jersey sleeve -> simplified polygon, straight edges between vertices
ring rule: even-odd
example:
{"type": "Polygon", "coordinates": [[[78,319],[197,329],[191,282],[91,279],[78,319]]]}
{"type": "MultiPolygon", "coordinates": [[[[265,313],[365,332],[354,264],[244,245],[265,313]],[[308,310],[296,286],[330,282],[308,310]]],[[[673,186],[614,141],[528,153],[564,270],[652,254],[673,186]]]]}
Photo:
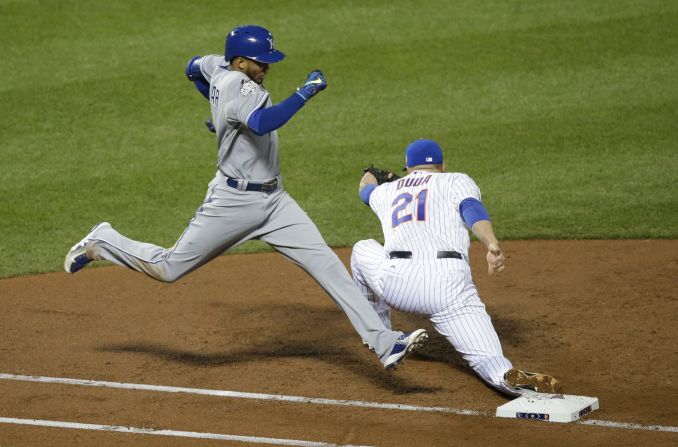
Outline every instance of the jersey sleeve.
{"type": "Polygon", "coordinates": [[[229,100],[229,106],[227,110],[227,118],[232,121],[236,121],[246,126],[251,114],[265,105],[269,97],[269,93],[259,84],[249,79],[244,73],[237,76],[233,76],[230,80],[227,87],[229,100]]]}
{"type": "Polygon", "coordinates": [[[381,219],[385,213],[385,209],[386,184],[380,185],[373,189],[369,197],[369,204],[368,204],[375,214],[381,219]]]}
{"type": "Polygon", "coordinates": [[[472,178],[465,174],[457,174],[452,177],[450,186],[454,209],[459,210],[459,206],[462,201],[468,198],[474,198],[481,202],[481,193],[479,188],[472,178]]]}
{"type": "Polygon", "coordinates": [[[207,55],[200,58],[199,63],[199,67],[202,74],[205,80],[211,82],[212,76],[216,70],[223,66],[227,65],[223,56],[221,55],[207,55]]]}

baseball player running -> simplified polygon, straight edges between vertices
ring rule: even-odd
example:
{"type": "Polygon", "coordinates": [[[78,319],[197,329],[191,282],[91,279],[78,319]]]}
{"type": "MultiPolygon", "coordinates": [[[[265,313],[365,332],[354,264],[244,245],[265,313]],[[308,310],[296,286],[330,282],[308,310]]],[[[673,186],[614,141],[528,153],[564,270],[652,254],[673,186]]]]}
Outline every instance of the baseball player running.
{"type": "Polygon", "coordinates": [[[217,170],[214,179],[209,183],[205,199],[174,246],[167,248],[132,240],[119,233],[107,222],[100,223],[69,251],[65,259],[65,271],[75,273],[93,260],[106,260],[136,270],[160,281],[173,282],[231,248],[251,239],[263,240],[309,273],[324,289],[344,312],[359,335],[373,346],[385,369],[394,369],[410,353],[417,349],[426,341],[427,333],[423,328],[406,334],[388,329],[356,287],[343,264],[325,242],[313,222],[283,188],[279,165],[277,130],[328,84],[319,69],[311,72],[304,84],[275,106],[263,84],[271,64],[281,61],[285,55],[275,48],[273,35],[261,26],[249,25],[233,29],[226,37],[225,55],[210,55],[191,58],[186,69],[186,75],[209,102],[212,117],[208,124],[216,133],[218,148],[217,170]]]}
{"type": "Polygon", "coordinates": [[[516,369],[503,354],[499,339],[472,280],[468,257],[470,239],[468,229],[487,247],[487,261],[490,275],[505,270],[505,257],[496,238],[487,212],[482,203],[479,188],[468,175],[461,173],[445,173],[441,147],[434,140],[416,140],[406,148],[406,177],[399,178],[391,172],[368,168],[360,182],[360,199],[371,207],[381,221],[384,238],[384,246],[373,240],[363,240],[354,245],[351,260],[353,278],[386,325],[390,327],[390,309],[427,315],[437,331],[444,336],[464,358],[483,381],[503,393],[514,396],[529,392],[561,393],[561,387],[557,380],[545,374],[527,372],[516,369]]]}

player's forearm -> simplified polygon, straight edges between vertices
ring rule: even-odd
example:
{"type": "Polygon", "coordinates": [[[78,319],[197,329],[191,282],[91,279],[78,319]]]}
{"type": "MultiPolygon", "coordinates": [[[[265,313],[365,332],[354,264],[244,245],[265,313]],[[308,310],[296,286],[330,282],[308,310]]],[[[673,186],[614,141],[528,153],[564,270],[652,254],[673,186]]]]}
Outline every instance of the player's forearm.
{"type": "Polygon", "coordinates": [[[498,246],[498,241],[494,233],[491,222],[488,220],[479,220],[473,224],[471,229],[474,235],[487,247],[493,244],[498,246]]]}
{"type": "Polygon", "coordinates": [[[281,127],[298,111],[303,107],[305,101],[294,92],[290,97],[272,107],[260,109],[254,112],[248,120],[247,125],[256,135],[263,135],[269,133],[281,127]]]}
{"type": "Polygon", "coordinates": [[[375,176],[369,172],[365,172],[365,173],[361,179],[359,187],[359,195],[362,202],[369,206],[369,200],[370,196],[378,184],[375,176]]]}
{"type": "Polygon", "coordinates": [[[246,125],[257,135],[263,135],[271,132],[279,128],[287,122],[296,112],[300,110],[307,101],[318,93],[326,88],[327,84],[323,74],[320,70],[313,70],[309,75],[304,85],[296,89],[295,93],[283,101],[271,107],[257,110],[248,118],[246,125]]]}

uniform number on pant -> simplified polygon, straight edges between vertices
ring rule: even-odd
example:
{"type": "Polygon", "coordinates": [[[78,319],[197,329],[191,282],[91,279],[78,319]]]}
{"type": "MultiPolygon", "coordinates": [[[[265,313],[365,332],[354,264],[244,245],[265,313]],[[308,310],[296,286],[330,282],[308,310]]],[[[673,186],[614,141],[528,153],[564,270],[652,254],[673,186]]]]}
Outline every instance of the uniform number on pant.
{"type": "Polygon", "coordinates": [[[403,223],[413,220],[413,214],[411,210],[407,209],[411,202],[414,200],[416,204],[415,212],[417,221],[426,221],[426,204],[428,189],[420,190],[415,196],[409,193],[402,193],[396,197],[392,204],[394,207],[392,214],[392,229],[403,223]]]}

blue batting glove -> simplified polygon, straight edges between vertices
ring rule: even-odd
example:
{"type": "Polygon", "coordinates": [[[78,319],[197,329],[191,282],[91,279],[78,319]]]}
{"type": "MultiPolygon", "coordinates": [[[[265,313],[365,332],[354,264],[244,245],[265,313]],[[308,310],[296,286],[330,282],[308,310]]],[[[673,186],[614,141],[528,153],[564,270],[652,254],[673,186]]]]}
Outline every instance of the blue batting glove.
{"type": "Polygon", "coordinates": [[[205,121],[205,124],[209,132],[216,133],[216,131],[215,127],[211,118],[210,118],[205,121]]]}
{"type": "Polygon", "coordinates": [[[304,101],[308,101],[312,97],[320,91],[325,89],[327,87],[327,83],[324,76],[320,70],[315,70],[310,73],[304,85],[296,89],[296,93],[301,96],[304,101]]]}

